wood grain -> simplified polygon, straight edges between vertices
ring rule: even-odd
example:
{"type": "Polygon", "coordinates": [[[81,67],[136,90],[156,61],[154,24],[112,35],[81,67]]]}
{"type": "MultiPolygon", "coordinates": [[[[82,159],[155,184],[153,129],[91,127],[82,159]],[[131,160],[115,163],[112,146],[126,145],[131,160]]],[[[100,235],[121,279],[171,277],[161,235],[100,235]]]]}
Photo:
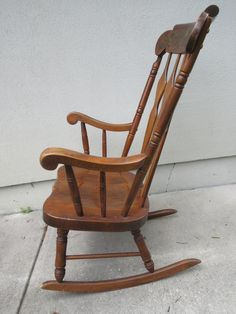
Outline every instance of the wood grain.
{"type": "Polygon", "coordinates": [[[81,126],[82,140],[84,151],[85,154],[89,154],[90,153],[89,148],[89,144],[87,132],[86,126],[84,122],[81,122],[81,126]]]}
{"type": "Polygon", "coordinates": [[[89,254],[71,255],[67,255],[66,258],[68,260],[88,259],[92,259],[109,258],[114,258],[127,257],[131,257],[140,256],[140,252],[120,252],[116,253],[105,253],[93,254],[89,254]]]}
{"type": "Polygon", "coordinates": [[[58,282],[62,282],[63,279],[65,275],[66,256],[67,238],[68,230],[63,230],[65,229],[58,228],[57,231],[56,249],[55,268],[55,277],[57,281],[58,282]]]}
{"type": "Polygon", "coordinates": [[[197,259],[187,259],[180,261],[161,268],[156,270],[152,273],[145,273],[138,275],[128,277],[109,280],[91,281],[84,282],[82,281],[65,281],[62,283],[58,283],[55,281],[50,281],[44,282],[41,288],[44,289],[49,290],[82,293],[91,293],[108,291],[112,291],[120,289],[128,288],[136,286],[145,284],[156,281],[166,278],[185,270],[196,265],[200,263],[201,261],[197,259]]]}
{"type": "Polygon", "coordinates": [[[144,162],[147,156],[144,154],[139,154],[127,157],[116,157],[112,158],[106,157],[101,157],[79,153],[75,151],[70,150],[61,148],[48,148],[43,151],[40,158],[40,162],[43,168],[50,170],[55,170],[59,164],[63,164],[78,167],[92,170],[117,172],[124,171],[134,170],[140,167],[144,162]]]}
{"type": "Polygon", "coordinates": [[[68,123],[74,125],[72,124],[76,124],[79,121],[95,127],[100,129],[105,130],[117,132],[124,131],[128,131],[131,129],[132,123],[118,124],[114,124],[101,121],[97,120],[82,113],[78,112],[72,112],[68,114],[67,119],[68,123]]]}
{"type": "Polygon", "coordinates": [[[67,179],[67,181],[70,191],[71,198],[73,202],[73,205],[78,216],[83,216],[83,209],[80,194],[76,179],[74,173],[74,172],[71,166],[66,165],[65,168],[66,175],[67,179]]]}
{"type": "Polygon", "coordinates": [[[57,179],[55,183],[51,194],[44,204],[43,218],[46,223],[51,226],[71,230],[110,231],[115,231],[117,232],[135,230],[140,228],[146,222],[148,213],[149,204],[148,199],[143,207],[141,205],[143,200],[141,195],[142,189],[138,192],[130,210],[129,217],[122,217],[122,212],[125,200],[129,192],[130,187],[134,179],[134,174],[128,172],[116,173],[107,173],[106,182],[107,180],[107,197],[106,204],[108,209],[106,217],[101,217],[101,210],[99,188],[100,183],[99,178],[101,174],[97,171],[93,171],[77,168],[73,168],[77,184],[80,190],[80,194],[83,204],[83,216],[79,216],[75,210],[73,200],[71,197],[66,175],[65,167],[60,167],[58,171],[57,179]]]}
{"type": "MultiPolygon", "coordinates": [[[[100,195],[101,211],[101,215],[102,217],[106,217],[106,173],[102,171],[100,173],[100,195]]],[[[102,155],[103,157],[107,157],[107,141],[106,130],[103,130],[102,133],[102,155]]]]}
{"type": "Polygon", "coordinates": [[[156,120],[157,120],[158,110],[159,105],[163,95],[165,91],[165,88],[167,83],[167,79],[168,71],[172,55],[170,54],[169,54],[165,65],[164,70],[159,80],[157,85],[155,98],[154,102],[153,107],[150,113],[147,125],[142,148],[142,152],[144,152],[150,140],[156,120]]]}

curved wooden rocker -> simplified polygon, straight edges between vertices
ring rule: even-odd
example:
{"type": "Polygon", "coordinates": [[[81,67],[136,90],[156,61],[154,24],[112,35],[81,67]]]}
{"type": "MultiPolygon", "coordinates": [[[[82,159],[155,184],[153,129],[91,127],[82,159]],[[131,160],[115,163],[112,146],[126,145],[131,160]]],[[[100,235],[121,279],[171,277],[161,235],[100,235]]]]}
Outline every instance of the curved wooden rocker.
{"type": "Polygon", "coordinates": [[[165,278],[187,269],[201,262],[200,260],[196,259],[186,259],[170,265],[164,267],[156,270],[152,273],[146,273],[138,275],[117,279],[110,280],[92,281],[83,282],[81,281],[65,281],[61,283],[56,281],[50,281],[44,282],[41,288],[43,289],[50,290],[60,291],[85,293],[92,292],[100,292],[116,290],[121,289],[128,288],[140,285],[145,284],[165,278]]]}
{"type": "Polygon", "coordinates": [[[161,209],[163,210],[158,210],[149,212],[148,215],[148,220],[149,220],[162,217],[171,215],[177,213],[177,210],[175,209],[161,209]]]}
{"type": "Polygon", "coordinates": [[[84,153],[61,148],[48,148],[41,155],[41,165],[48,170],[53,170],[62,164],[58,171],[58,176],[51,195],[44,204],[43,218],[46,223],[51,226],[57,228],[57,239],[55,269],[56,281],[47,281],[42,285],[42,289],[76,292],[96,292],[113,290],[131,287],[163,279],[200,263],[198,259],[186,259],[155,270],[153,261],[140,230],[147,220],[162,217],[176,213],[176,209],[165,209],[154,211],[149,211],[148,193],[168,131],[174,110],[201,48],[212,21],[219,11],[217,6],[212,5],[203,12],[195,23],[176,25],[173,29],[162,34],[156,44],[156,52],[157,58],[153,65],[132,123],[120,124],[106,123],[77,112],[73,112],[68,115],[67,119],[70,124],[81,123],[82,138],[84,153]],[[123,278],[99,281],[79,282],[64,281],[66,261],[67,260],[125,257],[140,256],[148,272],[139,275],[123,278]],[[67,237],[69,230],[74,230],[108,232],[119,232],[130,231],[138,248],[138,252],[103,253],[76,255],[66,255],[67,237]],[[164,70],[157,84],[156,97],[149,118],[141,152],[136,155],[128,156],[129,151],[160,65],[166,54],[167,56],[164,70]],[[107,131],[127,131],[128,135],[123,150],[122,157],[107,158],[107,142],[106,137],[107,131]],[[89,142],[86,128],[87,124],[102,130],[102,157],[90,155],[89,142]],[[170,72],[170,61],[175,57],[175,62],[170,72]]]}

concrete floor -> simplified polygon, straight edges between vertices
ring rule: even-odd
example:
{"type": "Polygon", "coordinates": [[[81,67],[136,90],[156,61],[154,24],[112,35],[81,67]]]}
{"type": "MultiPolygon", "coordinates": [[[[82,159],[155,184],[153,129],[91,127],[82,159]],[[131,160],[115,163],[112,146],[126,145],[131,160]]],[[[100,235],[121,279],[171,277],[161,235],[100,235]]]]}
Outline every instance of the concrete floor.
{"type": "MultiPolygon", "coordinates": [[[[157,268],[184,258],[199,258],[203,263],[173,277],[153,283],[133,288],[113,292],[92,294],[74,294],[44,291],[40,289],[40,283],[53,278],[55,239],[55,230],[49,227],[46,232],[41,217],[41,212],[37,211],[27,214],[17,214],[1,216],[0,241],[0,279],[1,283],[0,304],[0,313],[46,313],[50,314],[83,313],[176,313],[183,314],[200,313],[229,314],[236,313],[236,184],[217,187],[151,195],[150,200],[152,210],[170,207],[178,209],[178,214],[156,220],[148,221],[144,227],[143,231],[157,268]]],[[[68,261],[66,279],[83,280],[93,280],[124,276],[145,272],[142,263],[138,257],[121,259],[89,261],[68,261]]],[[[68,250],[70,254],[84,252],[131,250],[136,249],[129,233],[117,234],[103,234],[88,232],[70,232],[68,250]]]]}

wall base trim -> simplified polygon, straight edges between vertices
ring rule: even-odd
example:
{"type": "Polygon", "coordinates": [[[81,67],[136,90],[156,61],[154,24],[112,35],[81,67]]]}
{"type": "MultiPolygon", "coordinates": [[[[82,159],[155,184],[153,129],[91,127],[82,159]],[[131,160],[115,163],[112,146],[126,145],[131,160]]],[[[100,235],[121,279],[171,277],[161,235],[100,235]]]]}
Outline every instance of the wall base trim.
{"type": "MultiPolygon", "coordinates": [[[[228,157],[181,163],[164,165],[160,165],[154,177],[153,183],[150,190],[150,194],[154,194],[182,190],[186,190],[221,185],[232,184],[236,183],[236,156],[228,157]]],[[[0,208],[0,214],[8,214],[21,212],[21,208],[31,207],[34,210],[41,209],[44,201],[51,191],[54,180],[48,180],[50,181],[45,181],[0,188],[0,197],[1,201],[0,208]]]]}

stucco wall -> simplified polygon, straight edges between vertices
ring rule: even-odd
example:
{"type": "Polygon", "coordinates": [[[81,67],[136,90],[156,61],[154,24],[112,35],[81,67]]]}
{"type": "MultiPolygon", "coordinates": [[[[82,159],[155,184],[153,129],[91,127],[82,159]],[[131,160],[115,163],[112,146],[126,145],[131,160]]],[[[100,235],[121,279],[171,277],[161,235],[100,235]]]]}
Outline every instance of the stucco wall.
{"type": "MultiPolygon", "coordinates": [[[[212,2],[206,1],[113,1],[43,0],[21,1],[1,0],[0,5],[0,70],[1,74],[0,87],[0,107],[1,111],[0,134],[0,186],[45,180],[55,176],[55,172],[47,172],[40,167],[38,160],[40,152],[47,146],[58,146],[81,150],[79,127],[66,124],[66,116],[70,111],[77,110],[109,122],[127,122],[131,121],[152,63],[154,59],[154,48],[156,40],[161,33],[177,23],[192,22],[212,2]]],[[[236,44],[234,31],[236,27],[236,1],[214,1],[220,8],[220,13],[212,27],[194,70],[176,111],[161,162],[163,164],[236,155],[236,109],[235,102],[236,44]]],[[[124,137],[116,134],[108,137],[111,141],[107,151],[113,155],[119,154],[123,145],[124,137]]],[[[100,153],[100,134],[89,128],[89,133],[93,142],[91,153],[100,153]]],[[[133,151],[139,152],[146,114],[138,134],[133,151]]]]}

